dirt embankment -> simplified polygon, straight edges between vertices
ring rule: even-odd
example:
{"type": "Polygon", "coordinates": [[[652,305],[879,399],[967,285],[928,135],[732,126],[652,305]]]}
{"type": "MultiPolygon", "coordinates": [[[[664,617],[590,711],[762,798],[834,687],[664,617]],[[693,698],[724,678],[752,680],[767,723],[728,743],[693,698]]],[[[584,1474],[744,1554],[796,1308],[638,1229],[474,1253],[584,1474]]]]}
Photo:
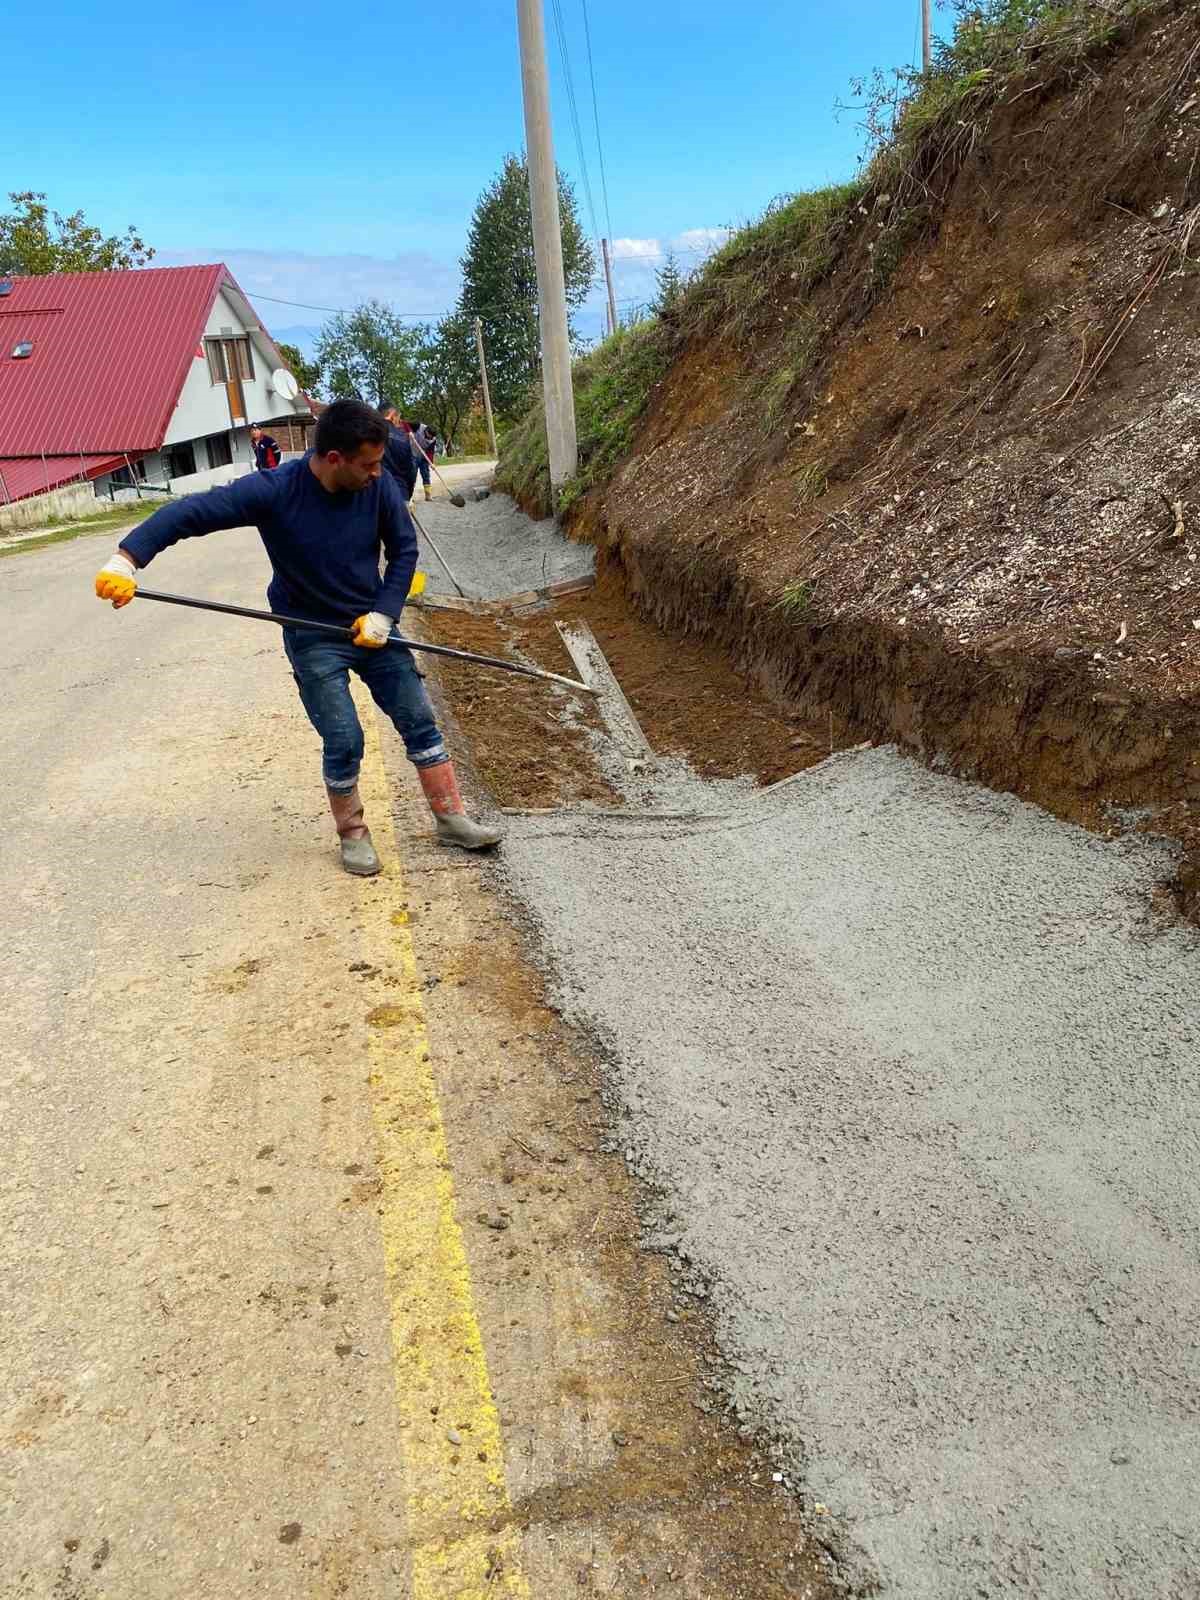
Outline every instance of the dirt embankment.
{"type": "MultiPolygon", "coordinates": [[[[1113,807],[1143,809],[1152,827],[1200,843],[1200,492],[1195,479],[1200,450],[1200,15],[1192,5],[1154,6],[1069,67],[1044,65],[1035,51],[966,132],[922,156],[923,221],[881,296],[862,295],[894,198],[867,188],[830,271],[801,295],[785,275],[760,296],[753,322],[685,341],[642,418],[635,451],[572,511],[572,533],[595,541],[641,610],[668,631],[719,643],[777,702],[809,719],[834,719],[839,738],[893,739],[931,764],[1019,793],[1090,827],[1106,827],[1113,807]],[[808,328],[819,351],[795,382],[776,381],[808,328]]],[[[1200,891],[1194,864],[1178,888],[1194,911],[1200,891]]]]}

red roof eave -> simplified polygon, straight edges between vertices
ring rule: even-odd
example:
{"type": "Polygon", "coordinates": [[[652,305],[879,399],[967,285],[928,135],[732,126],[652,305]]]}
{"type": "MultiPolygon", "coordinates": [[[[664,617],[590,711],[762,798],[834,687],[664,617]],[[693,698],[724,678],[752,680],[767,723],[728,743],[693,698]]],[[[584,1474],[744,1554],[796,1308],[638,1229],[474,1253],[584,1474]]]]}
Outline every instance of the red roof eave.
{"type": "Polygon", "coordinates": [[[0,506],[61,488],[75,481],[91,481],[141,458],[141,453],[122,453],[115,455],[88,455],[0,458],[0,506]]]}

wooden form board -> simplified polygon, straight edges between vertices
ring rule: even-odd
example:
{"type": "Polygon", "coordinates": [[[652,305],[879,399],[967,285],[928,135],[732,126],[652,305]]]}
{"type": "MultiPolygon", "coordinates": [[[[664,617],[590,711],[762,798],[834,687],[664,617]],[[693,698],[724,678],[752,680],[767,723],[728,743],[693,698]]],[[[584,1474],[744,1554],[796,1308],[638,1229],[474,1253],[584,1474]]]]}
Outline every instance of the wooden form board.
{"type": "Polygon", "coordinates": [[[653,753],[637,719],[588,624],[582,620],[569,623],[557,622],[556,626],[583,682],[599,690],[598,701],[601,714],[617,746],[625,756],[631,759],[650,759],[653,753]]]}

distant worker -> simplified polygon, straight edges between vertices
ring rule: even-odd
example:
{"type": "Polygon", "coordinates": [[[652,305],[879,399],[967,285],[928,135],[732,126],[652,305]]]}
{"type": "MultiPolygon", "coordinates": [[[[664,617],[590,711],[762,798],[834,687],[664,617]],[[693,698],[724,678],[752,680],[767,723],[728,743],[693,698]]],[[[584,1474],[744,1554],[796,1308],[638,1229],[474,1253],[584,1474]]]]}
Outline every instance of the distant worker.
{"type": "Polygon", "coordinates": [[[415,447],[417,465],[423,484],[425,501],[431,500],[431,462],[436,452],[437,446],[436,434],[427,425],[418,422],[409,424],[415,447]]]}
{"type": "Polygon", "coordinates": [[[345,871],[366,877],[382,870],[366,824],[357,784],[365,742],[347,680],[353,670],[398,729],[432,812],[439,841],[473,850],[498,844],[501,835],[467,816],[433,709],[409,650],[387,642],[409,592],[418,556],[415,528],[393,478],[382,470],[389,426],[378,412],[355,399],[332,403],[318,419],[313,450],[273,471],[253,474],[162,507],[128,534],[95,580],[95,594],[120,609],[136,596],[139,570],[178,540],[245,526],[257,526],[273,570],[267,598],[271,609],[303,620],[282,630],[283,646],[306,713],[322,741],[324,779],[345,871]],[[352,638],[335,638],[304,628],[303,621],[337,624],[353,630],[352,638]],[[387,565],[380,577],[381,550],[387,565]]]}
{"type": "Polygon", "coordinates": [[[417,477],[417,452],[412,448],[410,432],[393,404],[386,402],[380,405],[379,410],[389,424],[389,435],[384,456],[384,468],[396,481],[406,502],[411,501],[417,477]]]}
{"type": "Polygon", "coordinates": [[[256,469],[261,472],[273,470],[280,465],[282,458],[281,450],[274,438],[265,432],[260,424],[253,424],[250,430],[250,439],[254,450],[256,469]]]}

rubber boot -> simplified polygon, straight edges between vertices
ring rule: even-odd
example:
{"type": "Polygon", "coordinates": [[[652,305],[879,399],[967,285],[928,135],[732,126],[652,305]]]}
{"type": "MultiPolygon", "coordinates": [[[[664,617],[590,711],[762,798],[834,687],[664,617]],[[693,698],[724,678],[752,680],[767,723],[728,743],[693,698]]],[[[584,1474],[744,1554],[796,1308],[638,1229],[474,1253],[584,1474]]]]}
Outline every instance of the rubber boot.
{"type": "Polygon", "coordinates": [[[430,486],[426,483],[424,486],[424,499],[427,501],[431,501],[433,497],[430,486]]]}
{"type": "Polygon", "coordinates": [[[327,796],[340,840],[341,859],[344,870],[354,875],[367,876],[378,874],[382,868],[365,823],[363,807],[357,787],[348,792],[340,793],[327,788],[327,796]]]}
{"type": "Polygon", "coordinates": [[[431,766],[419,768],[418,773],[423,791],[435,819],[439,841],[471,850],[487,848],[499,844],[503,835],[498,831],[475,822],[467,815],[460,795],[452,762],[448,760],[431,766]]]}

